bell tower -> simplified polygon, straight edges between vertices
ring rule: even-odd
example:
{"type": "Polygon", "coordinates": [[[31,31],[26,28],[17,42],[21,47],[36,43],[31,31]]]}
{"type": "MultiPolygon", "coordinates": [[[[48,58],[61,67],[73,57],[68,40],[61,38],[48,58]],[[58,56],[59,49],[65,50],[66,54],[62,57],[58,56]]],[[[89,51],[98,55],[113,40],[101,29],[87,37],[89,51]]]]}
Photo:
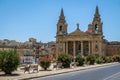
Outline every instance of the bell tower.
{"type": "Polygon", "coordinates": [[[56,36],[62,35],[60,36],[64,35],[67,35],[67,25],[64,14],[63,8],[62,7],[61,11],[57,25],[57,31],[56,36]]]}
{"type": "Polygon", "coordinates": [[[96,10],[94,16],[92,24],[93,26],[93,31],[92,29],[93,33],[94,34],[103,35],[102,26],[103,22],[102,24],[100,16],[98,6],[96,6],[96,10]]]}
{"type": "Polygon", "coordinates": [[[96,6],[94,17],[92,23],[93,24],[90,24],[88,29],[91,30],[93,38],[92,39],[92,53],[98,55],[103,55],[104,46],[103,37],[104,39],[102,28],[103,22],[102,24],[100,16],[98,6],[96,6]]]}
{"type": "Polygon", "coordinates": [[[58,54],[63,53],[65,53],[65,41],[64,40],[68,33],[67,32],[67,25],[64,14],[63,8],[62,7],[61,11],[57,25],[56,39],[56,54],[57,52],[56,56],[58,56],[58,54]]]}

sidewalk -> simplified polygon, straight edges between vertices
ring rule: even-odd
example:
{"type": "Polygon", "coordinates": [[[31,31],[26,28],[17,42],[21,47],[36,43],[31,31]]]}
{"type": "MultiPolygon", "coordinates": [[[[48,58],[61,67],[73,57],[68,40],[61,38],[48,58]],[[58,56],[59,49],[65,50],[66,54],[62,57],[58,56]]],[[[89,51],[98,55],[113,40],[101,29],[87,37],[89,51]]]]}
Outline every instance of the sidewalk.
{"type": "Polygon", "coordinates": [[[42,70],[38,72],[30,73],[30,75],[27,71],[25,74],[23,70],[19,70],[12,73],[14,74],[11,76],[7,76],[3,75],[3,72],[0,72],[0,80],[27,80],[40,77],[44,77],[47,76],[60,74],[65,73],[76,71],[88,69],[93,68],[107,66],[111,65],[118,64],[117,62],[113,63],[101,64],[92,65],[84,66],[85,67],[81,66],[83,67],[79,67],[64,69],[53,70],[47,71],[42,71],[42,70]]]}

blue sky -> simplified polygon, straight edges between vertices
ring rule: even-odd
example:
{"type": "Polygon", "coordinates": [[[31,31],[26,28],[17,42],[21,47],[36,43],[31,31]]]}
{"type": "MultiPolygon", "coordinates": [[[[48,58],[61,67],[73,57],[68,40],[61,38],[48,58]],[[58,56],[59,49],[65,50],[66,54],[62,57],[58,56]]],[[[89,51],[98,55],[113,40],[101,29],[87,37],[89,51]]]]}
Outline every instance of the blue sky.
{"type": "Polygon", "coordinates": [[[55,41],[56,29],[56,25],[59,18],[61,8],[65,9],[64,10],[64,13],[66,17],[66,20],[68,24],[68,31],[69,33],[75,30],[76,28],[76,23],[78,23],[80,24],[80,28],[82,31],[86,31],[88,27],[88,23],[89,25],[92,21],[94,16],[95,10],[96,5],[98,5],[100,14],[101,15],[101,19],[103,23],[103,32],[106,40],[107,39],[109,41],[120,41],[120,0],[0,0],[0,40],[6,39],[19,41],[23,42],[28,40],[28,38],[32,37],[37,39],[37,41],[47,42],[50,41],[55,41]]]}

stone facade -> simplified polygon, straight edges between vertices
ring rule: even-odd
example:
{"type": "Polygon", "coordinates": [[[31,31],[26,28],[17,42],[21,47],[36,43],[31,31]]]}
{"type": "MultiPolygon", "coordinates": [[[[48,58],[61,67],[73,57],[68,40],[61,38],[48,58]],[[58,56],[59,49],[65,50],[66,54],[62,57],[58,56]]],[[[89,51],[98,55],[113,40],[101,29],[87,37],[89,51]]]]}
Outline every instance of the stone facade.
{"type": "Polygon", "coordinates": [[[102,26],[103,22],[102,24],[99,12],[98,7],[97,5],[96,8],[94,16],[92,23],[91,22],[88,26],[88,30],[84,32],[79,29],[79,24],[77,24],[77,29],[74,31],[70,33],[67,32],[68,25],[65,19],[64,13],[62,8],[61,11],[57,25],[56,41],[56,53],[57,55],[61,53],[66,53],[71,55],[75,57],[77,54],[81,54],[85,56],[91,53],[93,54],[100,55],[104,55],[106,52],[106,44],[104,38],[102,28],[102,26]]]}
{"type": "Polygon", "coordinates": [[[108,56],[111,56],[119,54],[120,56],[120,42],[115,41],[113,42],[107,42],[107,52],[106,52],[108,56]]]}

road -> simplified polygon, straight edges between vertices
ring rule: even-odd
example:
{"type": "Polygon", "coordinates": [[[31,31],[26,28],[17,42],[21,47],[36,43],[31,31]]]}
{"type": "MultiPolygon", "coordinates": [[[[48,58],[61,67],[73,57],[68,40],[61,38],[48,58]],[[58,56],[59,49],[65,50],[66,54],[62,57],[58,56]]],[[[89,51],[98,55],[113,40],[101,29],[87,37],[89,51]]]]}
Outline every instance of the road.
{"type": "Polygon", "coordinates": [[[116,65],[107,66],[98,68],[90,69],[79,71],[78,71],[67,73],[56,75],[39,78],[35,79],[32,80],[120,80],[120,64],[114,64],[116,65]]]}

